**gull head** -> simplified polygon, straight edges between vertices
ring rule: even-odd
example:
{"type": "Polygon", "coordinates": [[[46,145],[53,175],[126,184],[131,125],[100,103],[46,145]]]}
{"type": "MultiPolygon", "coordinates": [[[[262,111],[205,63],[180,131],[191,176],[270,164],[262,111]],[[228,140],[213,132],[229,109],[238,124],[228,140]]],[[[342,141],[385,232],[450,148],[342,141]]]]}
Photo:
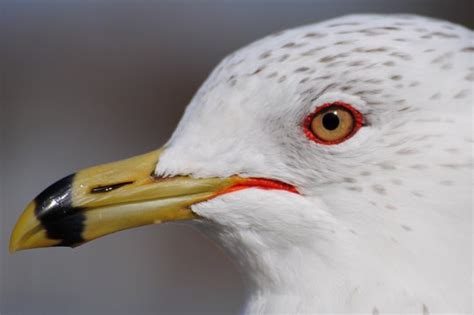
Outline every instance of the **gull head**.
{"type": "Polygon", "coordinates": [[[472,86],[474,79],[472,31],[448,22],[410,15],[352,15],[272,34],[229,55],[213,71],[191,101],[174,134],[162,149],[134,158],[81,171],[53,184],[28,205],[12,235],[11,250],[60,245],[73,246],[122,229],[164,221],[186,220],[218,242],[238,263],[249,284],[249,313],[374,312],[459,312],[471,310],[472,269],[472,86]]]}

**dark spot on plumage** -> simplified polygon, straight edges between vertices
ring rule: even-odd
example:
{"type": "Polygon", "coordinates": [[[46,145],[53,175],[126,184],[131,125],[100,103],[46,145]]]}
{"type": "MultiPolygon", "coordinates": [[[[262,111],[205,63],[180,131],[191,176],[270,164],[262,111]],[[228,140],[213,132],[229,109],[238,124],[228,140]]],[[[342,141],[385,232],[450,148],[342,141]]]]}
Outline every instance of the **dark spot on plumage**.
{"type": "Polygon", "coordinates": [[[281,56],[278,60],[280,62],[282,62],[289,58],[289,55],[287,54],[285,54],[281,56]]]}
{"type": "Polygon", "coordinates": [[[430,98],[430,100],[437,100],[441,98],[441,93],[438,92],[438,93],[433,94],[430,98]]]}
{"type": "Polygon", "coordinates": [[[363,188],[358,186],[349,186],[344,188],[348,189],[347,190],[351,191],[362,192],[363,190],[363,188]]]}
{"type": "Polygon", "coordinates": [[[322,33],[310,32],[306,34],[305,33],[304,37],[309,38],[319,38],[327,36],[327,34],[322,33]]]}
{"type": "Polygon", "coordinates": [[[284,75],[282,76],[278,79],[278,82],[280,83],[286,80],[286,76],[284,75]]]}
{"type": "Polygon", "coordinates": [[[383,80],[377,79],[368,79],[363,81],[366,83],[375,84],[379,84],[383,82],[383,80]]]}
{"type": "Polygon", "coordinates": [[[278,72],[273,72],[271,73],[266,77],[271,78],[278,76],[278,72]]]}
{"type": "Polygon", "coordinates": [[[296,71],[293,71],[297,73],[300,72],[305,72],[309,70],[311,68],[307,67],[300,67],[294,70],[296,71]]]}
{"type": "Polygon", "coordinates": [[[412,231],[412,228],[406,225],[401,225],[402,228],[406,231],[412,231]]]}
{"type": "Polygon", "coordinates": [[[426,305],[424,304],[423,303],[422,310],[423,315],[429,315],[429,311],[426,305]]]}
{"type": "Polygon", "coordinates": [[[298,48],[306,45],[308,43],[297,43],[299,44],[292,42],[290,42],[285,44],[280,48],[298,48]]]}
{"type": "Polygon", "coordinates": [[[359,95],[357,96],[366,95],[374,95],[382,93],[384,91],[381,89],[375,89],[373,90],[364,90],[355,92],[354,95],[359,95]]]}
{"type": "Polygon", "coordinates": [[[351,44],[355,41],[351,40],[342,40],[344,41],[339,41],[334,43],[334,45],[344,45],[351,44]]]}
{"type": "Polygon", "coordinates": [[[262,66],[258,68],[252,73],[251,74],[251,75],[255,75],[263,71],[265,67],[263,66],[262,66]]]}
{"type": "Polygon", "coordinates": [[[325,80],[327,80],[331,78],[333,76],[329,75],[322,75],[324,76],[319,76],[312,79],[312,81],[325,80]]]}
{"type": "Polygon", "coordinates": [[[469,96],[470,92],[470,90],[465,89],[458,92],[458,93],[454,95],[454,98],[457,99],[465,98],[465,97],[469,96]]]}
{"type": "Polygon", "coordinates": [[[396,65],[395,64],[393,61],[392,61],[386,61],[388,62],[384,62],[383,65],[391,67],[396,65]]]}
{"type": "Polygon", "coordinates": [[[420,198],[424,196],[423,195],[421,192],[417,191],[412,191],[412,195],[413,195],[420,198]]]}
{"type": "Polygon", "coordinates": [[[265,59],[271,56],[271,51],[267,51],[263,53],[258,57],[261,59],[265,59]]]}
{"type": "Polygon", "coordinates": [[[434,32],[430,33],[431,36],[436,37],[449,39],[450,38],[458,38],[460,37],[456,34],[441,32],[434,32]]]}
{"type": "Polygon", "coordinates": [[[301,56],[312,56],[316,54],[317,52],[326,48],[325,46],[320,46],[322,47],[316,47],[306,51],[302,53],[301,52],[301,56]]]}
{"type": "Polygon", "coordinates": [[[408,61],[413,59],[412,58],[410,55],[409,55],[405,53],[399,52],[394,52],[390,53],[390,56],[396,57],[400,59],[408,61]]]}
{"type": "Polygon", "coordinates": [[[367,105],[372,106],[377,106],[384,105],[385,103],[377,101],[367,101],[367,105]]]}
{"type": "Polygon", "coordinates": [[[390,49],[386,47],[370,48],[364,48],[358,47],[360,48],[356,48],[352,51],[356,52],[369,53],[385,52],[389,50],[390,49]]]}
{"type": "Polygon", "coordinates": [[[381,195],[386,195],[386,190],[382,185],[378,184],[374,184],[372,187],[373,190],[377,193],[381,195]]]}
{"type": "Polygon", "coordinates": [[[359,61],[354,61],[347,63],[347,66],[352,67],[361,66],[366,64],[366,61],[364,60],[357,60],[359,61]]]}
{"type": "Polygon", "coordinates": [[[418,170],[426,169],[428,167],[424,164],[415,164],[408,166],[413,169],[418,170]]]}
{"type": "Polygon", "coordinates": [[[343,58],[348,56],[348,54],[346,53],[341,53],[339,54],[333,55],[329,55],[321,58],[320,60],[319,58],[319,62],[326,63],[332,62],[336,60],[338,58],[343,58]]]}
{"type": "Polygon", "coordinates": [[[309,79],[310,78],[306,77],[302,79],[299,81],[299,84],[303,84],[307,82],[309,79]]]}
{"type": "Polygon", "coordinates": [[[394,75],[389,78],[392,80],[397,81],[401,80],[402,76],[400,75],[394,75]]]}
{"type": "Polygon", "coordinates": [[[465,47],[461,49],[461,52],[470,52],[470,53],[474,52],[474,47],[472,46],[468,47],[465,47]]]}

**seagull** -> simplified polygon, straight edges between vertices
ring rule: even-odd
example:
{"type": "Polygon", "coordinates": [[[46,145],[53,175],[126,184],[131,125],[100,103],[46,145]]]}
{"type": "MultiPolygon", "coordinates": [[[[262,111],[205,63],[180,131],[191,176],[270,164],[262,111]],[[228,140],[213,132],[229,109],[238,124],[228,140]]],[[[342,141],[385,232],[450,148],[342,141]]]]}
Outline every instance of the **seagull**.
{"type": "Polygon", "coordinates": [[[450,22],[413,15],[388,15],[366,14],[345,16],[272,34],[229,55],[218,65],[192,99],[171,139],[160,149],[143,155],[79,171],[58,181],[39,194],[25,209],[12,232],[9,251],[52,246],[77,246],[108,234],[129,228],[178,220],[189,222],[218,243],[240,267],[249,287],[246,314],[408,313],[413,314],[454,313],[472,313],[473,135],[472,131],[474,66],[473,31],[450,22]]]}

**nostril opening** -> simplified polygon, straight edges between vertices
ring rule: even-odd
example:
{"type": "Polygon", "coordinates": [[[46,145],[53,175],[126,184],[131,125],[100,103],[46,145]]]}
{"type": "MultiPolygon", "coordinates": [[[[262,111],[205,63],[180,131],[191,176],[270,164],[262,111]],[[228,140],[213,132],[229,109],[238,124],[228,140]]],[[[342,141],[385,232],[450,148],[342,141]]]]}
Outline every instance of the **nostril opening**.
{"type": "Polygon", "coordinates": [[[129,182],[125,182],[108,185],[100,186],[96,187],[91,189],[91,193],[104,193],[109,192],[113,190],[117,189],[126,185],[132,184],[134,182],[132,181],[127,181],[129,182]]]}

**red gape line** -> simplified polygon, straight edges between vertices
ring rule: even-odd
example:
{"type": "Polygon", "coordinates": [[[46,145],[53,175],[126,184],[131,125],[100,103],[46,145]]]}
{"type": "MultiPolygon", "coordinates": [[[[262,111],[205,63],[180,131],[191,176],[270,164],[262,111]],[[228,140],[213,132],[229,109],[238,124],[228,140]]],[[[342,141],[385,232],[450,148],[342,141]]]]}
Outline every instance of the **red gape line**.
{"type": "Polygon", "coordinates": [[[294,193],[299,194],[298,190],[294,186],[280,181],[262,178],[248,178],[242,182],[225,189],[216,193],[214,197],[216,197],[228,193],[250,188],[257,188],[267,190],[283,190],[294,193]]]}
{"type": "Polygon", "coordinates": [[[337,144],[343,142],[351,137],[363,126],[364,122],[363,115],[357,110],[349,104],[345,103],[341,101],[335,101],[337,102],[327,103],[317,107],[315,111],[307,116],[306,117],[303,122],[303,130],[306,136],[311,140],[317,143],[327,145],[332,145],[337,144]],[[311,124],[314,118],[318,113],[327,108],[332,106],[339,106],[344,108],[349,111],[352,115],[354,119],[354,125],[352,131],[346,136],[340,139],[335,140],[331,141],[326,141],[321,139],[314,134],[311,130],[311,124]]]}

